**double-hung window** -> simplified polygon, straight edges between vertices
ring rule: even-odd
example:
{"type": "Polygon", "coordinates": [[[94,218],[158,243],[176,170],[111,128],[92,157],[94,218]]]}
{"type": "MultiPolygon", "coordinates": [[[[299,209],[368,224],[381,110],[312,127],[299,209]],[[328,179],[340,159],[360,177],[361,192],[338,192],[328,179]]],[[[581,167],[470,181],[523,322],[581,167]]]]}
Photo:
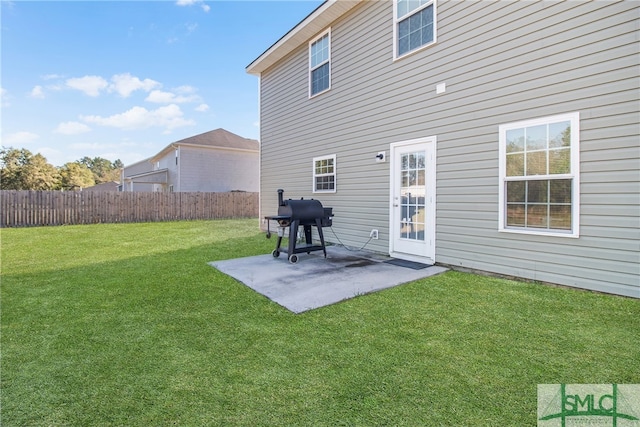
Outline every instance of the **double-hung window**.
{"type": "Polygon", "coordinates": [[[331,42],[330,37],[331,33],[329,29],[309,43],[309,96],[312,97],[330,89],[331,82],[330,47],[331,42]]]}
{"type": "Polygon", "coordinates": [[[579,113],[568,114],[503,125],[499,126],[499,175],[500,179],[499,198],[499,230],[502,231],[575,237],[579,236],[579,113]]]}
{"type": "Polygon", "coordinates": [[[394,58],[398,58],[435,43],[436,39],[436,0],[394,0],[394,58]]]}
{"type": "Polygon", "coordinates": [[[313,193],[326,192],[336,192],[336,155],[331,155],[329,156],[317,157],[313,159],[313,193]]]}

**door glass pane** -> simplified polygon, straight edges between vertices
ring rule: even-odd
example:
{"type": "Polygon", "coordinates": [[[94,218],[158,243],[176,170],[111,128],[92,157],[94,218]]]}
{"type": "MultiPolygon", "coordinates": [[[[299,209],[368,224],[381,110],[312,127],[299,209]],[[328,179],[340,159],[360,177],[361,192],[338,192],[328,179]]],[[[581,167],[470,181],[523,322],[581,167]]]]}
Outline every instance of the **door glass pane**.
{"type": "Polygon", "coordinates": [[[404,171],[400,173],[402,173],[401,182],[401,187],[404,188],[408,188],[410,184],[409,183],[409,173],[408,171],[404,171]]]}
{"type": "Polygon", "coordinates": [[[400,183],[401,181],[400,196],[400,237],[403,239],[421,241],[425,241],[425,226],[426,220],[425,215],[426,209],[425,178],[426,174],[425,157],[425,151],[419,151],[411,153],[403,154],[401,158],[400,183]]]}

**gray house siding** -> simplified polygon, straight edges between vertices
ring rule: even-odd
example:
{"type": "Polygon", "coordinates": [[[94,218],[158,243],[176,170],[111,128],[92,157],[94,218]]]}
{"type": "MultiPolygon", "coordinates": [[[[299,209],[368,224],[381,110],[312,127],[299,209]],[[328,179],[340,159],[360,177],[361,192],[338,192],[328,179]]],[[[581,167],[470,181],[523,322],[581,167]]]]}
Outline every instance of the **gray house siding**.
{"type": "Polygon", "coordinates": [[[143,183],[135,183],[129,180],[125,178],[153,171],[153,166],[150,162],[150,159],[146,159],[124,167],[122,171],[122,175],[121,179],[122,183],[122,191],[153,191],[153,184],[143,183]]]}
{"type": "MultiPolygon", "coordinates": [[[[364,2],[331,24],[331,90],[314,98],[308,98],[308,44],[304,44],[261,74],[261,207],[263,216],[277,212],[276,188],[284,188],[286,198],[313,197],[334,208],[334,230],[342,243],[359,248],[367,242],[371,228],[380,229],[380,239],[369,242],[366,248],[387,253],[389,246],[390,163],[375,163],[375,154],[388,150],[392,143],[430,136],[437,136],[436,199],[436,262],[640,298],[640,139],[638,85],[638,2],[477,2],[437,1],[437,44],[393,62],[392,2],[364,2]],[[498,127],[503,124],[573,112],[580,112],[580,238],[498,233],[498,127]],[[336,154],[337,193],[312,194],[312,158],[336,154]],[[436,85],[446,83],[446,93],[436,94],[436,85]]],[[[324,232],[329,240],[336,241],[332,232],[324,232]]]]}
{"type": "Polygon", "coordinates": [[[180,162],[190,166],[180,169],[180,191],[207,191],[224,192],[237,190],[242,191],[259,192],[259,156],[258,152],[213,148],[196,148],[183,145],[180,149],[180,162]]]}
{"type": "Polygon", "coordinates": [[[123,177],[125,183],[123,191],[164,191],[187,192],[219,192],[238,191],[259,192],[259,141],[242,137],[220,128],[171,143],[153,157],[124,168],[123,177]]]}
{"type": "Polygon", "coordinates": [[[154,169],[156,170],[167,169],[167,183],[163,184],[155,184],[153,190],[161,192],[170,191],[170,187],[173,186],[173,191],[179,191],[179,170],[175,159],[176,159],[175,149],[167,150],[160,156],[154,157],[154,169]]]}

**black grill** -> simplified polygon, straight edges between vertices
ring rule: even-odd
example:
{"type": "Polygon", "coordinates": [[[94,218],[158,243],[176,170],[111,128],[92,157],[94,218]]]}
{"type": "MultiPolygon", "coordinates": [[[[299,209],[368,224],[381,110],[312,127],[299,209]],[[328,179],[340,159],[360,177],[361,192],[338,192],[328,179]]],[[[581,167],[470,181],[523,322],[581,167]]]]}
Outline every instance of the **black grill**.
{"type": "Polygon", "coordinates": [[[326,248],[322,228],[332,226],[333,213],[331,208],[325,208],[320,201],[312,199],[289,200],[284,200],[283,194],[284,190],[278,189],[278,215],[274,216],[265,216],[268,225],[267,234],[267,238],[271,237],[269,226],[271,220],[277,221],[279,227],[276,247],[272,253],[273,257],[278,257],[283,252],[288,254],[290,263],[296,263],[298,259],[297,253],[309,253],[313,251],[322,250],[326,259],[326,248]],[[297,246],[296,244],[298,229],[301,225],[303,227],[305,239],[305,244],[297,246]],[[312,227],[316,226],[321,245],[313,245],[312,240],[312,227]],[[289,229],[289,240],[287,248],[282,248],[281,244],[287,228],[289,229]]]}

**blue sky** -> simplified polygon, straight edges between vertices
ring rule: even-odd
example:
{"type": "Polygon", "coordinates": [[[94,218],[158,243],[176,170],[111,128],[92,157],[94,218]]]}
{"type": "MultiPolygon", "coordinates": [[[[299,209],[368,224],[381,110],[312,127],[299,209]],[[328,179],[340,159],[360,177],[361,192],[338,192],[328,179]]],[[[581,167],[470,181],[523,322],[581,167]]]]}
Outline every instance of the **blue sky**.
{"type": "Polygon", "coordinates": [[[245,137],[259,139],[258,78],[245,73],[245,67],[318,6],[323,0],[255,1],[186,0],[144,1],[11,1],[1,0],[1,67],[0,82],[2,99],[0,135],[3,147],[24,148],[43,155],[56,167],[86,156],[119,159],[128,164],[150,157],[172,142],[218,128],[223,128],[245,137]]]}

